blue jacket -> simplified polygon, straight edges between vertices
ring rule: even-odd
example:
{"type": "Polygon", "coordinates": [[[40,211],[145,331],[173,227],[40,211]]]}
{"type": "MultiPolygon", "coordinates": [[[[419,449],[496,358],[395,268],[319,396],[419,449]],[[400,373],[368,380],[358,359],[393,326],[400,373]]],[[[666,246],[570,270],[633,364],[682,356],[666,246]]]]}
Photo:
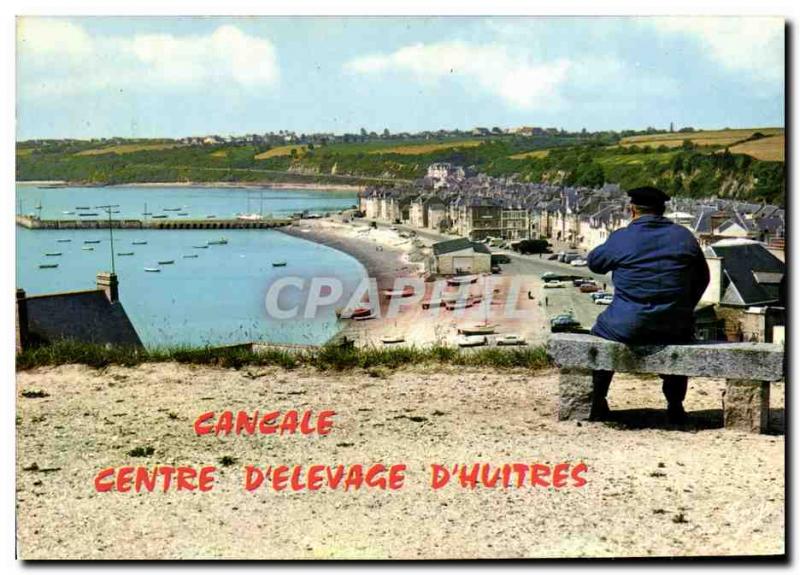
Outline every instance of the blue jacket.
{"type": "Polygon", "coordinates": [[[611,234],[606,242],[588,254],[588,266],[593,272],[603,274],[611,271],[615,290],[612,304],[598,318],[590,333],[610,340],[634,344],[664,344],[690,342],[694,336],[694,324],[693,311],[709,282],[709,271],[701,249],[693,235],[689,230],[661,216],[646,215],[633,220],[630,225],[611,234]]]}

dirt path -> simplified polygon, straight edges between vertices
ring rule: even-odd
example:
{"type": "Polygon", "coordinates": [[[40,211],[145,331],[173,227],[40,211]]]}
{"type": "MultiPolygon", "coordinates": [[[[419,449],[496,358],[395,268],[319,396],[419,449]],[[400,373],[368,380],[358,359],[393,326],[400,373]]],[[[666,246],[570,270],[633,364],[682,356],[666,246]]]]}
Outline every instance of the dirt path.
{"type": "MultiPolygon", "coordinates": [[[[778,554],[784,552],[784,436],[753,435],[719,429],[722,381],[692,379],[686,407],[698,417],[699,426],[689,432],[665,428],[658,381],[621,377],[612,384],[611,407],[620,413],[623,428],[596,423],[557,422],[554,417],[557,384],[554,372],[534,376],[522,371],[434,369],[326,375],[313,370],[245,369],[241,371],[156,363],[135,368],[91,369],[77,365],[18,373],[17,472],[18,544],[21,558],[419,558],[645,556],[778,554]],[[244,464],[408,464],[406,487],[397,491],[246,492],[241,486],[244,464]],[[429,464],[434,463],[586,463],[588,484],[581,488],[462,489],[452,484],[435,491],[428,486],[429,464]],[[328,436],[195,436],[192,424],[199,414],[212,410],[288,410],[336,410],[334,429],[328,436]],[[97,471],[113,465],[217,465],[217,484],[212,492],[95,493],[92,482],[97,471]]],[[[782,426],[783,385],[773,386],[774,426],[782,426]]]]}

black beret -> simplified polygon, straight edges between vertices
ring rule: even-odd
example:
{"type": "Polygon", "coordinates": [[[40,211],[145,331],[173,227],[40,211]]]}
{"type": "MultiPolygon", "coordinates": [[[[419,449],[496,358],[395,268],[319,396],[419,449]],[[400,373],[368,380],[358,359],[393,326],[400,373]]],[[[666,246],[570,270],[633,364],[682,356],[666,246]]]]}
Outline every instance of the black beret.
{"type": "Polygon", "coordinates": [[[660,207],[670,200],[669,196],[657,188],[650,186],[645,186],[632,189],[627,191],[633,205],[660,207]]]}

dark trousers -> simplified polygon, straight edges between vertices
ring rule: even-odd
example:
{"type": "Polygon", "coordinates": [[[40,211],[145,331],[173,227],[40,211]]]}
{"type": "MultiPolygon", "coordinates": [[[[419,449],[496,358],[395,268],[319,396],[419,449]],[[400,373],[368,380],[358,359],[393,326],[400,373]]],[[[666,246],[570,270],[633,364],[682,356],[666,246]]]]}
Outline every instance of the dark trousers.
{"type": "MultiPolygon", "coordinates": [[[[688,383],[688,377],[677,375],[661,375],[662,383],[662,391],[669,405],[681,405],[686,395],[688,383]]],[[[601,371],[597,370],[593,372],[593,391],[595,399],[605,398],[608,392],[614,373],[613,371],[601,371]]]]}

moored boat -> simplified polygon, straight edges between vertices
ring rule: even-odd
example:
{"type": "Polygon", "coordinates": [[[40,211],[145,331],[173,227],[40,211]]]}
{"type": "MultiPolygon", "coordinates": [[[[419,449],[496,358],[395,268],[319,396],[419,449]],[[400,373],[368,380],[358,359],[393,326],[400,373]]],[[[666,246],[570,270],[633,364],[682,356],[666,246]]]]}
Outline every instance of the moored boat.
{"type": "Polygon", "coordinates": [[[83,244],[98,244],[102,241],[100,240],[84,240],[83,244]]]}
{"type": "Polygon", "coordinates": [[[414,295],[414,290],[412,286],[407,286],[402,289],[390,289],[384,290],[383,295],[388,298],[399,297],[410,297],[414,295]]]}
{"type": "Polygon", "coordinates": [[[272,266],[275,267],[284,267],[288,264],[287,263],[286,261],[275,261],[277,262],[272,262],[272,266]]]}
{"type": "Polygon", "coordinates": [[[486,325],[478,325],[460,328],[457,329],[458,333],[466,336],[479,335],[489,335],[494,333],[497,326],[492,324],[488,324],[486,325]]]}
{"type": "Polygon", "coordinates": [[[134,254],[134,252],[119,252],[118,251],[117,256],[133,256],[134,254]]]}
{"type": "Polygon", "coordinates": [[[158,261],[158,264],[161,265],[167,265],[174,264],[174,260],[164,260],[162,261],[158,261]]]}
{"type": "Polygon", "coordinates": [[[402,336],[386,336],[381,338],[382,343],[385,344],[394,344],[401,343],[405,342],[405,338],[402,336]]]}
{"type": "Polygon", "coordinates": [[[474,275],[467,275],[463,276],[457,276],[451,277],[447,279],[447,284],[455,286],[460,285],[476,283],[478,276],[474,275]]]}
{"type": "Polygon", "coordinates": [[[229,241],[225,238],[223,237],[218,240],[214,240],[210,241],[207,242],[208,245],[226,245],[229,241]]]}
{"type": "Polygon", "coordinates": [[[45,256],[55,257],[57,256],[61,256],[62,254],[62,252],[48,252],[50,253],[45,253],[45,256]]]}
{"type": "Polygon", "coordinates": [[[191,246],[195,249],[208,249],[208,245],[194,245],[196,246],[191,246]]]}
{"type": "Polygon", "coordinates": [[[48,269],[57,268],[59,264],[55,263],[57,264],[39,264],[39,268],[42,269],[48,269]]]}
{"type": "Polygon", "coordinates": [[[167,215],[162,214],[160,215],[154,215],[153,214],[152,219],[164,219],[168,217],[167,215]]]}
{"type": "Polygon", "coordinates": [[[158,268],[149,268],[145,267],[144,270],[146,272],[151,272],[156,273],[162,271],[158,268]]]}
{"type": "Polygon", "coordinates": [[[57,242],[60,243],[69,243],[73,240],[67,238],[63,238],[61,239],[57,239],[57,242]]]}
{"type": "Polygon", "coordinates": [[[200,257],[196,254],[191,254],[193,255],[183,255],[183,258],[187,259],[188,258],[196,258],[200,257]]]}
{"type": "Polygon", "coordinates": [[[82,246],[82,250],[87,251],[94,251],[94,247],[90,246],[82,246]]]}

